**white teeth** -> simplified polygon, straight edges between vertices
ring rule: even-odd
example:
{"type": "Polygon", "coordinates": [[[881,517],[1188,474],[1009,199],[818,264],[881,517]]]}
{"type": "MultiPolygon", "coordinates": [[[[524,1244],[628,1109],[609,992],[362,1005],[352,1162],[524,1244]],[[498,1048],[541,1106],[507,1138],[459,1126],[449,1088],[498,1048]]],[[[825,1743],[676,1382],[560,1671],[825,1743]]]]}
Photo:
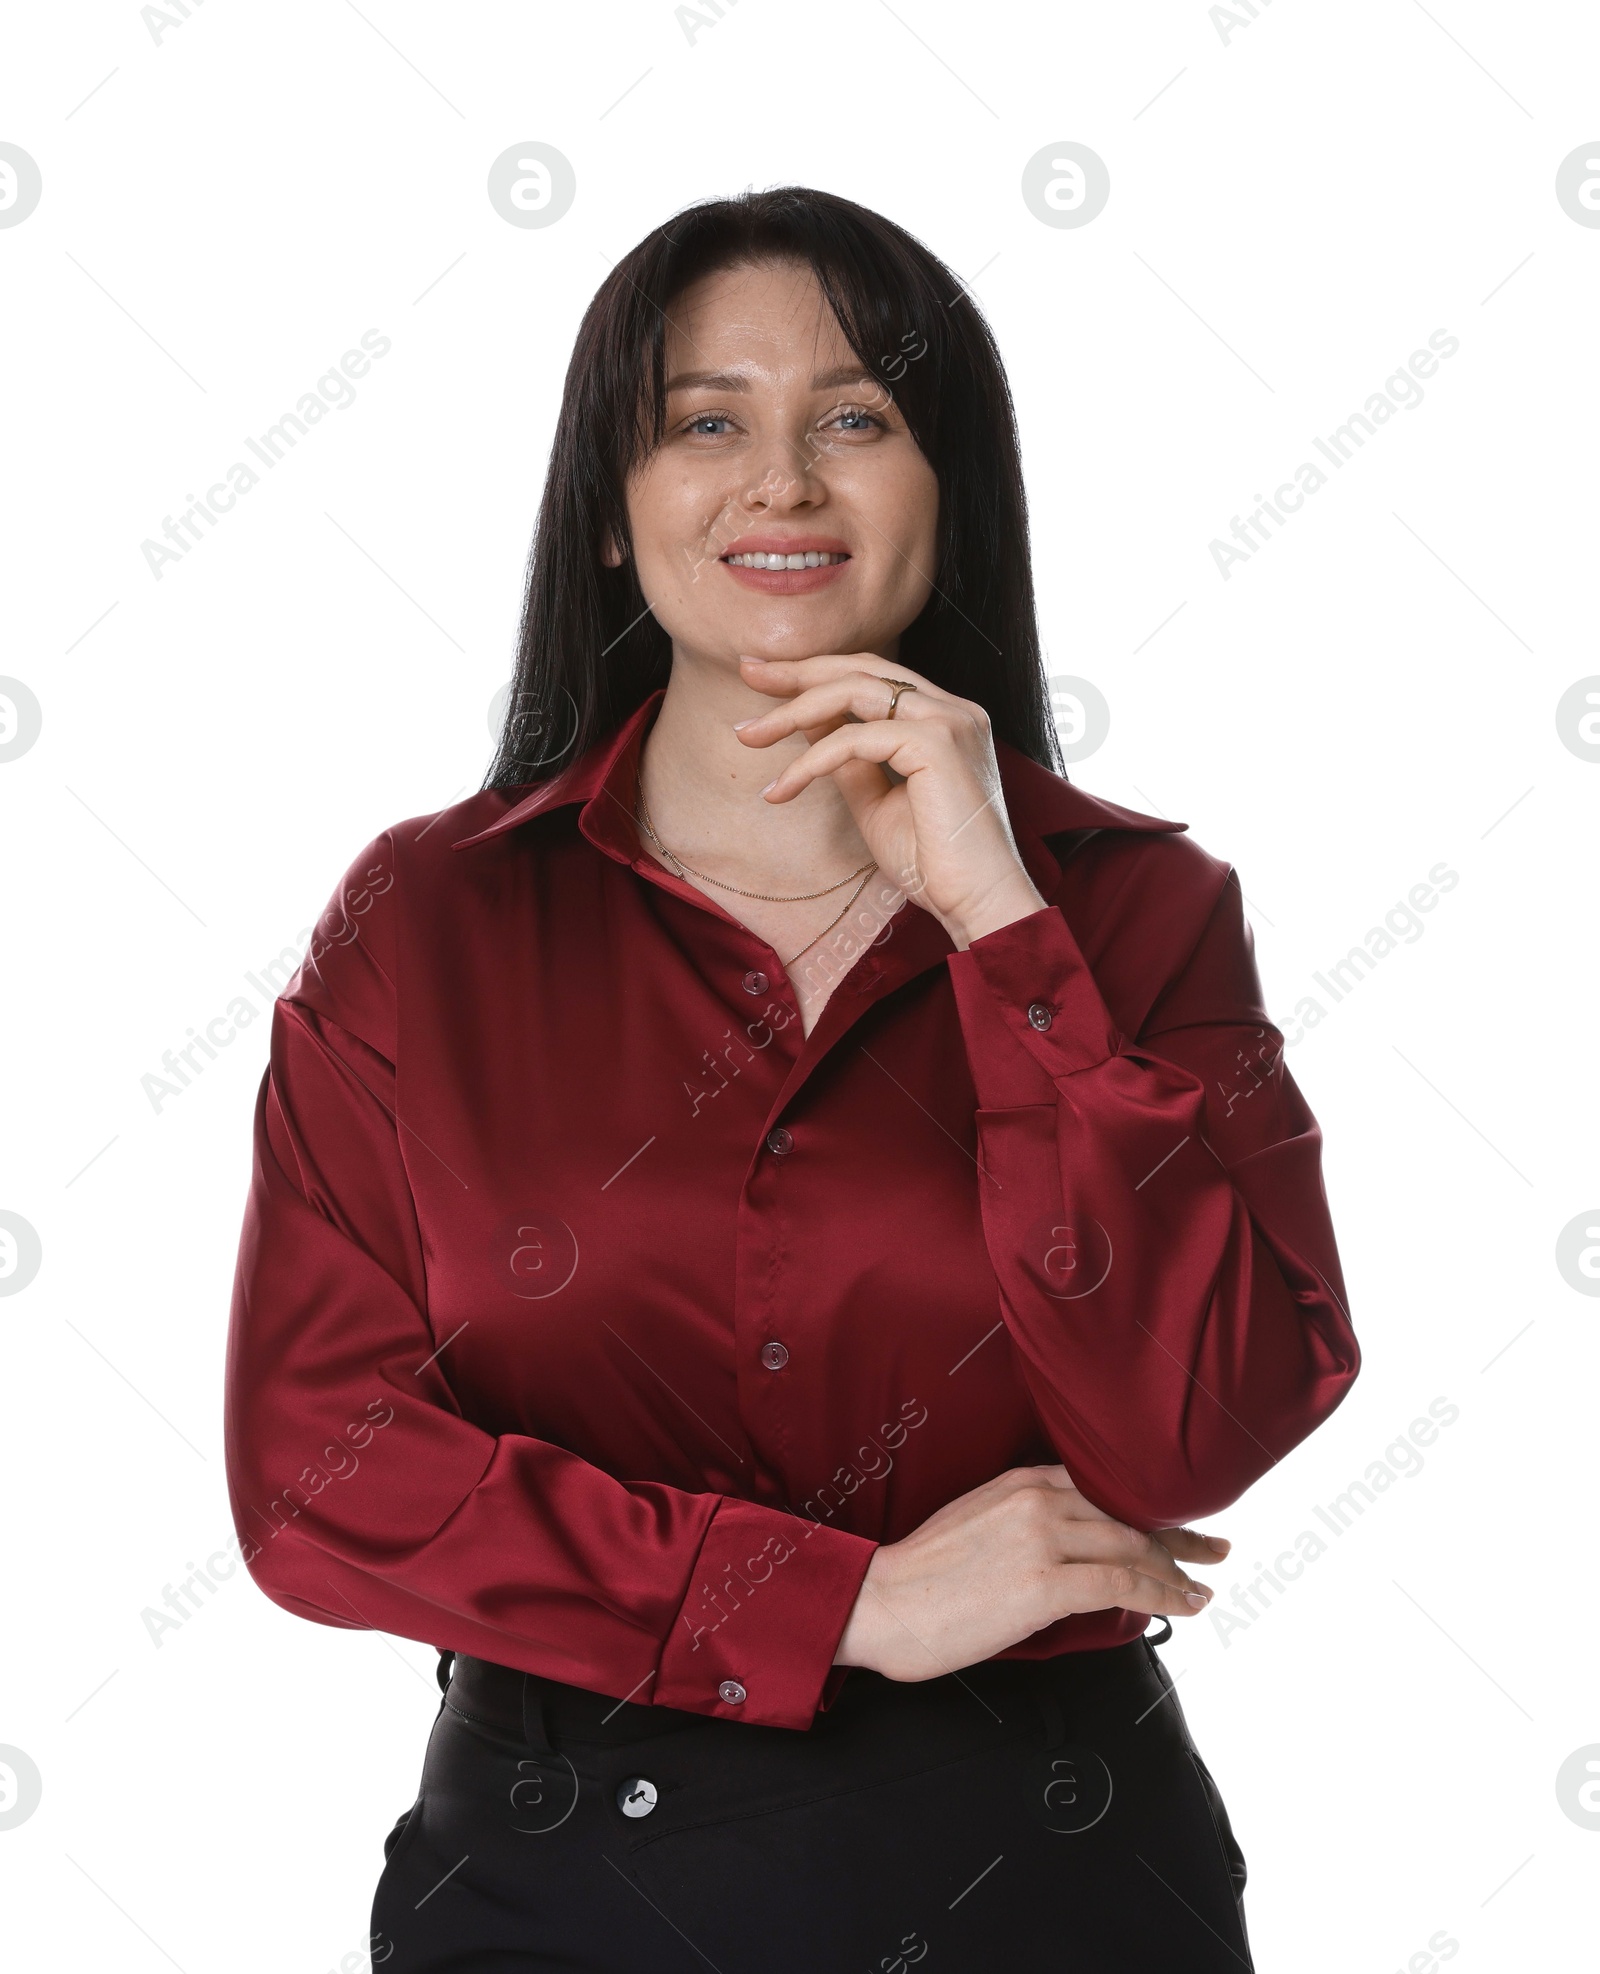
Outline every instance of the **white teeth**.
{"type": "Polygon", "coordinates": [[[790,553],[764,552],[758,551],[724,557],[729,564],[757,569],[776,570],[782,569],[795,570],[811,567],[831,566],[849,558],[837,552],[813,551],[790,553]]]}

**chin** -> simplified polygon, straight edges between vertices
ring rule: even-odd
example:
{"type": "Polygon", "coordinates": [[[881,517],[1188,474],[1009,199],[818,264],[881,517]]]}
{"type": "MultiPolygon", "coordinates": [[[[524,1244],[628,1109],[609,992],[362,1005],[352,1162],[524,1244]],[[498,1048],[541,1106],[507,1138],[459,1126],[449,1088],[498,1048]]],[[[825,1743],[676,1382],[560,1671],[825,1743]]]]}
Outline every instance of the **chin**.
{"type": "Polygon", "coordinates": [[[789,614],[780,621],[759,617],[731,628],[726,637],[734,655],[749,654],[775,659],[797,659],[820,655],[866,651],[880,643],[880,634],[873,629],[823,618],[819,612],[816,622],[798,622],[789,614]]]}

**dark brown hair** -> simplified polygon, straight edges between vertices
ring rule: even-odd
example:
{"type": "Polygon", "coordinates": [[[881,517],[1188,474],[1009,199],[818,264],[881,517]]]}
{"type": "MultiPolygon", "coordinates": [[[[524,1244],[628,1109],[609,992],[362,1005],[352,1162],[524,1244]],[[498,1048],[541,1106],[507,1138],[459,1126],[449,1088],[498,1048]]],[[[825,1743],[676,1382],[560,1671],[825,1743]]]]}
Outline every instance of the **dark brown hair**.
{"type": "Polygon", "coordinates": [[[803,187],[785,187],[692,205],[649,234],[618,263],[590,302],[576,337],[533,541],[514,676],[499,744],[483,787],[547,780],[625,718],[670,674],[671,644],[640,592],[631,552],[617,569],[600,561],[605,537],[631,547],[625,495],[630,470],[663,440],[665,413],[664,351],[667,310],[695,280],[730,266],[780,259],[810,266],[854,354],[891,395],[938,479],[940,501],[939,552],[931,599],[899,641],[904,663],[944,688],[985,706],[997,736],[1056,772],[1062,764],[1040,657],[1028,543],[1026,506],[1011,396],[992,333],[952,271],[903,228],[850,200],[803,187]]]}

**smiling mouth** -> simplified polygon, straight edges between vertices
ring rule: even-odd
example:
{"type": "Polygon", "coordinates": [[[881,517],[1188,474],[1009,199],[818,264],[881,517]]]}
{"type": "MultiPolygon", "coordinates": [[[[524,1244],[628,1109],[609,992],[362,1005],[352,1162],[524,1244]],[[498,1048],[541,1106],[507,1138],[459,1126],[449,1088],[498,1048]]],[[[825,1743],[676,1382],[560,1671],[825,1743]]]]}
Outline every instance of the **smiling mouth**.
{"type": "Polygon", "coordinates": [[[718,559],[735,585],[749,592],[775,597],[799,597],[829,588],[845,580],[852,558],[848,551],[835,547],[805,546],[786,547],[779,536],[773,546],[729,551],[718,559]]]}
{"type": "Polygon", "coordinates": [[[850,559],[847,553],[810,550],[786,554],[782,553],[758,551],[734,555],[725,555],[719,559],[727,566],[769,571],[792,570],[832,566],[846,562],[850,559]]]}

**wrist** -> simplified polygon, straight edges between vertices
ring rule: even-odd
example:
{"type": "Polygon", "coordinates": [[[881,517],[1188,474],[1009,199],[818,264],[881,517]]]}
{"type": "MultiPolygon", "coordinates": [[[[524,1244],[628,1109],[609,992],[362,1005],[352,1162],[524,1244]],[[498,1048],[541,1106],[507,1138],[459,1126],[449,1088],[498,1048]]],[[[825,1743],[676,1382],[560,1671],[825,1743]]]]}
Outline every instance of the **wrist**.
{"type": "Polygon", "coordinates": [[[979,901],[943,918],[944,926],[959,950],[964,950],[976,940],[1047,908],[1049,903],[1023,871],[1014,875],[979,901]]]}
{"type": "Polygon", "coordinates": [[[836,1649],[833,1664],[879,1670],[882,1642],[887,1614],[880,1592],[885,1566],[883,1560],[886,1549],[894,1545],[880,1544],[872,1557],[836,1649]]]}

